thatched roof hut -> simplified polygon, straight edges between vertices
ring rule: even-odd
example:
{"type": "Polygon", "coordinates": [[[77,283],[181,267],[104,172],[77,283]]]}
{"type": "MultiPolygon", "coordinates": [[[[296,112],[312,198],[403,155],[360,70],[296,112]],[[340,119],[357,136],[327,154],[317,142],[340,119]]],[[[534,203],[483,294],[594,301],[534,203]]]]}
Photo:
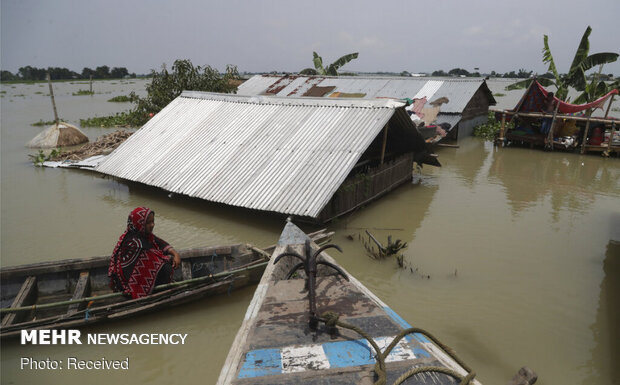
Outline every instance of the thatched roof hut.
{"type": "Polygon", "coordinates": [[[73,146],[89,142],[88,137],[77,127],[65,122],[60,122],[49,127],[35,137],[27,143],[27,147],[34,148],[47,148],[66,147],[73,146]]]}

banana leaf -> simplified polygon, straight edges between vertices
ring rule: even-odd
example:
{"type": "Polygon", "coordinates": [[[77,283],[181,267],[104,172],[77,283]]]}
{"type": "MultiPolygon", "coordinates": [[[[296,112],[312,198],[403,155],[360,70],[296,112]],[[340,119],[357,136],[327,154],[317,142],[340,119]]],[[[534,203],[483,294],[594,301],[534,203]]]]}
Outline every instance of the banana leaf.
{"type": "Polygon", "coordinates": [[[334,62],[328,66],[327,71],[326,71],[328,75],[332,75],[336,76],[337,74],[337,70],[352,60],[357,58],[359,53],[355,52],[357,53],[353,53],[345,55],[341,57],[334,62]]]}

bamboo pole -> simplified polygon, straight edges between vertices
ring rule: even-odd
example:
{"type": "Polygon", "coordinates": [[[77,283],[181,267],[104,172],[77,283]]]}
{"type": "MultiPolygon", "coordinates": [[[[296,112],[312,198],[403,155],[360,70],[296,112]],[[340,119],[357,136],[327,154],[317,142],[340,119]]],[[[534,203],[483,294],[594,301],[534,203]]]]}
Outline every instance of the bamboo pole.
{"type": "Polygon", "coordinates": [[[612,95],[610,99],[610,101],[607,108],[604,118],[607,118],[611,108],[611,106],[614,100],[615,95],[612,95]]]}
{"type": "MultiPolygon", "coordinates": [[[[525,117],[544,118],[550,114],[539,113],[541,112],[531,113],[527,113],[517,112],[505,110],[504,111],[500,110],[491,110],[491,111],[504,113],[507,115],[512,115],[520,117],[525,117]]],[[[577,121],[582,121],[584,122],[588,120],[587,118],[576,116],[562,114],[558,114],[558,117],[561,118],[569,119],[577,121]]],[[[589,119],[591,122],[595,122],[607,124],[611,124],[614,119],[608,118],[601,118],[593,117],[589,119]]]]}
{"type": "Polygon", "coordinates": [[[92,87],[92,75],[90,75],[89,87],[89,91],[92,95],[93,92],[92,87]]]}
{"type": "Polygon", "coordinates": [[[387,123],[384,128],[384,132],[383,139],[381,154],[380,164],[382,165],[384,162],[385,152],[387,143],[387,139],[388,129],[389,123],[387,123]]]}
{"type": "Polygon", "coordinates": [[[612,143],[614,135],[615,125],[615,120],[612,124],[610,132],[610,135],[608,145],[608,153],[607,155],[608,157],[611,152],[612,148],[612,143]]]}
{"type": "Polygon", "coordinates": [[[49,72],[48,71],[47,76],[48,84],[52,103],[56,126],[58,127],[59,123],[59,120],[56,106],[55,101],[52,84],[51,83],[51,77],[49,72]]]}
{"type": "Polygon", "coordinates": [[[588,109],[586,113],[588,119],[587,119],[582,140],[581,154],[584,154],[585,152],[587,137],[589,129],[591,113],[592,113],[591,109],[588,109]]]}
{"type": "Polygon", "coordinates": [[[560,103],[560,101],[558,101],[554,110],[554,111],[551,124],[549,130],[547,138],[548,144],[551,150],[553,150],[553,136],[554,126],[556,118],[560,103]]]}
{"type": "Polygon", "coordinates": [[[505,130],[506,112],[502,113],[502,117],[500,131],[499,143],[500,147],[503,147],[503,144],[505,136],[505,130]]]}

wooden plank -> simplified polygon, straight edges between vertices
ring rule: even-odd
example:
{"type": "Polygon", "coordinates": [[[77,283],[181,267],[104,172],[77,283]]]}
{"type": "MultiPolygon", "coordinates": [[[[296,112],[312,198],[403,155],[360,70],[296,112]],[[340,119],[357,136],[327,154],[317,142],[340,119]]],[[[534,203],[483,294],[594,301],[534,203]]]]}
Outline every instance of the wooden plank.
{"type": "MultiPolygon", "coordinates": [[[[0,279],[5,280],[21,276],[30,275],[36,275],[44,273],[64,272],[68,270],[73,270],[84,271],[99,267],[108,267],[110,256],[102,256],[100,257],[94,257],[79,259],[69,259],[57,261],[53,261],[7,267],[0,268],[0,279]]],[[[215,253],[219,255],[226,254],[230,254],[231,246],[218,246],[214,247],[204,247],[178,250],[182,260],[197,256],[211,255],[215,253]]]]}
{"type": "MultiPolygon", "coordinates": [[[[564,114],[558,114],[557,116],[558,118],[572,120],[586,122],[584,121],[590,120],[591,122],[602,123],[610,125],[615,121],[611,118],[599,118],[595,117],[589,118],[583,117],[564,114]]],[[[548,114],[538,112],[534,113],[527,113],[517,112],[506,110],[490,110],[494,112],[504,113],[507,115],[513,115],[516,117],[528,117],[541,118],[552,117],[552,114],[546,113],[548,114]]]]}
{"type": "MultiPolygon", "coordinates": [[[[73,296],[70,300],[78,300],[90,296],[91,292],[90,277],[90,273],[87,271],[82,271],[79,278],[75,288],[73,296]]],[[[85,308],[87,304],[84,302],[79,302],[69,306],[67,313],[67,315],[72,315],[85,308]]]]}
{"type": "Polygon", "coordinates": [[[383,134],[383,138],[381,154],[380,163],[382,165],[384,163],[385,153],[387,142],[388,131],[389,123],[385,125],[383,134]]]}
{"type": "Polygon", "coordinates": [[[592,110],[588,109],[586,113],[588,119],[587,119],[582,139],[581,154],[584,154],[587,143],[587,138],[589,130],[590,121],[592,110]]]}
{"type": "MultiPolygon", "coordinates": [[[[18,293],[13,302],[11,307],[17,307],[26,306],[34,304],[37,298],[37,280],[36,276],[28,276],[22,285],[18,293]]],[[[8,326],[21,321],[26,317],[27,313],[25,312],[21,312],[19,313],[15,313],[7,314],[2,321],[1,326],[2,327],[8,326]]]]}
{"type": "Polygon", "coordinates": [[[182,271],[183,280],[187,280],[192,279],[192,266],[191,262],[187,261],[182,261],[181,265],[182,271]]]}

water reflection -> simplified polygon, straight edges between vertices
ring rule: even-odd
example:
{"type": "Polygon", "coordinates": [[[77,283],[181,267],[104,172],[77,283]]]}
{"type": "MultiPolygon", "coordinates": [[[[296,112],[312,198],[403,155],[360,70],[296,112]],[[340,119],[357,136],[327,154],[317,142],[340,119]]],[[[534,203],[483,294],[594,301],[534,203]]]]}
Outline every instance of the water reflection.
{"type": "MultiPolygon", "coordinates": [[[[586,366],[588,374],[582,384],[595,384],[604,383],[606,379],[611,378],[616,380],[620,378],[620,335],[620,310],[618,303],[620,296],[620,240],[609,240],[603,264],[604,277],[600,286],[599,304],[595,322],[590,326],[595,344],[591,352],[591,359],[586,366]]],[[[620,215],[617,215],[615,225],[620,229],[620,215]]]]}
{"type": "Polygon", "coordinates": [[[448,148],[441,148],[439,155],[439,159],[444,167],[448,167],[459,175],[465,183],[467,187],[473,187],[477,177],[482,169],[485,162],[489,154],[489,150],[485,146],[484,141],[473,138],[464,138],[458,142],[459,148],[454,149],[448,148]]]}
{"type": "Polygon", "coordinates": [[[591,209],[597,194],[609,194],[616,195],[619,187],[620,171],[612,159],[604,159],[594,156],[582,156],[570,153],[548,152],[518,148],[498,148],[493,151],[492,162],[489,172],[489,180],[503,186],[508,201],[511,207],[513,215],[541,203],[545,198],[549,198],[551,209],[551,213],[554,223],[558,222],[560,211],[568,209],[572,211],[583,212],[591,209]]]}

